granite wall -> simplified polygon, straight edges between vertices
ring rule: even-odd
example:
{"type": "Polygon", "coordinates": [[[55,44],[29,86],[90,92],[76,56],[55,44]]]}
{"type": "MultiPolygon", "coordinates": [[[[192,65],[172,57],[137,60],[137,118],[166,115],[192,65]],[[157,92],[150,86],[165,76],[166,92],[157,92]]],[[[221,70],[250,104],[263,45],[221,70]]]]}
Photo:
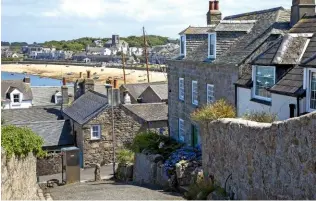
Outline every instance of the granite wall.
{"type": "Polygon", "coordinates": [[[37,163],[36,166],[37,170],[37,174],[38,176],[49,175],[60,173],[62,172],[62,157],[60,153],[53,153],[51,154],[50,154],[46,157],[41,159],[37,159],[37,163]]]}
{"type": "Polygon", "coordinates": [[[189,146],[193,142],[191,141],[192,125],[198,126],[195,122],[191,121],[190,114],[199,107],[201,107],[207,103],[207,84],[214,84],[214,94],[215,100],[223,98],[234,104],[235,102],[235,91],[234,82],[237,81],[238,75],[238,68],[233,65],[232,66],[226,65],[220,65],[212,66],[208,63],[189,61],[168,61],[168,88],[169,92],[168,97],[168,109],[170,133],[171,137],[178,140],[178,124],[179,118],[184,120],[185,141],[189,146]],[[192,80],[198,81],[198,96],[199,106],[192,105],[192,80]],[[179,100],[179,77],[184,78],[185,85],[184,83],[185,101],[179,100]]]}
{"type": "Polygon", "coordinates": [[[1,200],[38,200],[37,192],[38,188],[36,173],[36,157],[31,154],[24,158],[18,158],[13,155],[11,159],[7,157],[5,151],[1,148],[1,200]]]}
{"type": "Polygon", "coordinates": [[[244,120],[234,119],[224,119],[212,122],[203,126],[202,142],[203,169],[208,175],[213,176],[222,187],[226,187],[226,191],[233,195],[234,199],[316,199],[316,113],[312,113],[304,116],[270,124],[266,123],[258,123],[244,120]]]}

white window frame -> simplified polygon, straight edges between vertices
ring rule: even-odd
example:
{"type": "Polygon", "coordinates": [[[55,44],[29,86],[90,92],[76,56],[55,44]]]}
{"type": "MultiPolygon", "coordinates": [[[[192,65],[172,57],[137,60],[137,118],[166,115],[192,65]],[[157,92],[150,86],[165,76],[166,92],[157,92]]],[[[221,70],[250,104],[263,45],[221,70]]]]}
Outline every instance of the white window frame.
{"type": "Polygon", "coordinates": [[[15,103],[21,103],[21,95],[18,93],[14,93],[16,94],[12,94],[12,102],[15,103]],[[17,95],[18,95],[18,100],[19,98],[18,102],[14,102],[14,98],[15,100],[14,96],[17,95]]]}
{"type": "Polygon", "coordinates": [[[310,108],[311,91],[311,79],[312,73],[316,73],[316,69],[312,68],[306,68],[308,69],[304,69],[304,87],[306,90],[306,110],[307,112],[311,112],[316,111],[316,109],[310,108]]]}
{"type": "Polygon", "coordinates": [[[192,100],[192,104],[196,106],[198,105],[198,81],[193,80],[192,82],[192,86],[191,84],[192,88],[191,92],[192,100]],[[193,86],[196,85],[196,92],[194,91],[195,87],[193,86]],[[196,98],[195,100],[194,94],[196,93],[196,98]]]}
{"type": "Polygon", "coordinates": [[[91,125],[91,129],[90,127],[91,133],[91,140],[100,140],[101,138],[101,126],[99,125],[91,125]],[[96,138],[93,134],[93,128],[96,127],[98,128],[98,135],[96,138]]]}
{"type": "Polygon", "coordinates": [[[215,94],[214,89],[214,85],[212,84],[207,84],[207,104],[210,104],[215,102],[215,97],[214,92],[215,94]],[[210,93],[209,87],[213,88],[212,89],[212,96],[210,93]],[[212,97],[212,100],[209,99],[209,97],[212,97]]]}
{"type": "Polygon", "coordinates": [[[216,43],[217,37],[216,33],[209,33],[208,36],[208,58],[211,59],[216,59],[216,43]],[[214,43],[213,51],[213,55],[210,55],[211,45],[211,41],[213,45],[214,43]],[[212,41],[210,40],[211,38],[212,35],[212,41]]]}
{"type": "Polygon", "coordinates": [[[185,142],[185,132],[184,125],[185,127],[184,120],[180,118],[179,118],[178,121],[178,141],[181,142],[185,142]],[[183,140],[182,138],[183,136],[183,140]]]}
{"type": "Polygon", "coordinates": [[[274,85],[276,81],[276,70],[275,66],[267,66],[253,65],[252,68],[252,79],[253,83],[252,92],[252,98],[253,98],[266,101],[271,102],[272,100],[271,96],[270,98],[256,95],[255,93],[256,87],[256,68],[259,67],[270,67],[274,69],[274,85]]]}
{"type": "Polygon", "coordinates": [[[179,78],[179,84],[178,82],[179,87],[178,85],[179,93],[179,100],[184,101],[185,95],[185,87],[184,78],[179,78]],[[183,84],[181,84],[182,81],[183,84]],[[183,92],[183,96],[182,94],[183,92]],[[184,87],[181,87],[182,86],[184,87]]]}
{"type": "Polygon", "coordinates": [[[182,35],[180,35],[180,56],[184,56],[185,58],[186,54],[186,35],[184,34],[182,35]],[[181,42],[181,40],[183,36],[184,40],[184,44],[183,47],[181,45],[182,40],[181,42]],[[183,48],[184,48],[183,51],[183,52],[182,54],[181,48],[183,48]]]}

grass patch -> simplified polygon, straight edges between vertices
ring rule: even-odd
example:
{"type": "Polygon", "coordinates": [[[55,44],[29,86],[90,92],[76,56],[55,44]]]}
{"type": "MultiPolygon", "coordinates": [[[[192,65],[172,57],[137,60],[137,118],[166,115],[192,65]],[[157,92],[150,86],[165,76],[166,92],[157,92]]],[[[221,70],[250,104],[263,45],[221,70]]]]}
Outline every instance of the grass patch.
{"type": "Polygon", "coordinates": [[[278,115],[267,112],[263,111],[262,112],[258,112],[252,111],[252,112],[244,114],[243,116],[243,120],[244,119],[257,122],[266,123],[271,123],[277,120],[277,116],[278,115]]]}

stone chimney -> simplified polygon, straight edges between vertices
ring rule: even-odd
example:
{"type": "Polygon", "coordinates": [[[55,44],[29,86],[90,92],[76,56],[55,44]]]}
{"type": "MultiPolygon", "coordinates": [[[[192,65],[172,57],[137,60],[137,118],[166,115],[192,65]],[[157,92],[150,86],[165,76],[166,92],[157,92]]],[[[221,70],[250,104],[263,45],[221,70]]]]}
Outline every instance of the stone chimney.
{"type": "Polygon", "coordinates": [[[87,73],[87,77],[86,78],[82,78],[82,73],[80,72],[79,76],[80,76],[78,80],[77,79],[74,85],[74,98],[75,100],[85,93],[86,92],[90,90],[94,91],[94,80],[90,77],[91,75],[91,73],[88,69],[87,73]]]}
{"type": "Polygon", "coordinates": [[[291,26],[293,26],[306,14],[315,15],[315,10],[316,6],[315,4],[315,0],[292,0],[291,15],[291,26]]]}
{"type": "Polygon", "coordinates": [[[110,85],[112,86],[108,88],[107,89],[106,94],[108,98],[108,101],[109,105],[118,106],[119,106],[121,102],[120,99],[121,99],[120,90],[118,88],[118,80],[116,79],[112,80],[114,79],[109,79],[105,82],[110,85]],[[112,93],[113,95],[113,100],[112,97],[112,93]]]}
{"type": "Polygon", "coordinates": [[[212,25],[216,25],[219,24],[222,19],[222,14],[219,9],[219,1],[217,0],[212,0],[210,1],[209,2],[209,10],[206,15],[207,15],[207,24],[208,26],[212,25]]]}
{"type": "Polygon", "coordinates": [[[24,77],[23,82],[29,84],[30,84],[31,80],[30,81],[30,77],[24,77]]]}
{"type": "Polygon", "coordinates": [[[68,90],[68,88],[66,84],[66,79],[67,78],[63,77],[63,84],[61,88],[62,98],[62,105],[68,105],[69,101],[68,90]]]}

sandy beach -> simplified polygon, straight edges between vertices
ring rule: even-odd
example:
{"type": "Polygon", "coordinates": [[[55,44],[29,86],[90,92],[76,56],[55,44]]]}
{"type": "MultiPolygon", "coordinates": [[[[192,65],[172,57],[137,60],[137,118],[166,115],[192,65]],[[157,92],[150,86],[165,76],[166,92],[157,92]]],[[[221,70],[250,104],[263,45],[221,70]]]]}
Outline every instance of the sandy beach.
{"type": "MultiPolygon", "coordinates": [[[[79,77],[79,73],[82,72],[84,77],[86,77],[86,71],[90,69],[92,77],[100,77],[97,79],[95,79],[96,83],[104,83],[106,79],[110,77],[119,79],[119,83],[122,84],[123,82],[123,70],[115,68],[95,67],[77,66],[55,65],[33,64],[1,64],[1,71],[9,72],[22,73],[26,72],[27,74],[38,75],[42,77],[46,77],[58,79],[62,79],[62,77],[66,77],[67,81],[75,81],[79,77]]],[[[126,70],[126,83],[138,83],[147,82],[147,77],[146,70],[126,70]]],[[[167,74],[160,72],[150,72],[150,82],[163,81],[167,81],[167,74]]]]}

